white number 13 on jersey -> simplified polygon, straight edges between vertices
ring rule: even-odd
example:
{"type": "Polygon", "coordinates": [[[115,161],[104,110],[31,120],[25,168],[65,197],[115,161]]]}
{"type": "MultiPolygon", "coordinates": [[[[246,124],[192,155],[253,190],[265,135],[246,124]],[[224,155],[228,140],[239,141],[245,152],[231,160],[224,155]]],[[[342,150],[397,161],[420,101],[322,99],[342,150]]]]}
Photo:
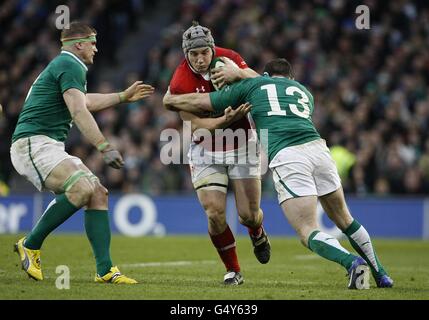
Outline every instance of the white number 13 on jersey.
{"type": "MultiPolygon", "coordinates": [[[[289,104],[289,107],[292,112],[293,113],[298,116],[306,119],[310,117],[309,99],[305,92],[299,88],[295,86],[291,86],[286,88],[286,95],[293,96],[297,93],[301,96],[298,100],[298,104],[299,104],[302,110],[300,110],[296,104],[289,104]]],[[[261,86],[261,90],[267,90],[268,100],[270,104],[271,109],[272,110],[268,112],[268,116],[274,116],[272,115],[282,116],[286,116],[286,110],[282,110],[279,103],[275,84],[270,84],[261,86]]]]}

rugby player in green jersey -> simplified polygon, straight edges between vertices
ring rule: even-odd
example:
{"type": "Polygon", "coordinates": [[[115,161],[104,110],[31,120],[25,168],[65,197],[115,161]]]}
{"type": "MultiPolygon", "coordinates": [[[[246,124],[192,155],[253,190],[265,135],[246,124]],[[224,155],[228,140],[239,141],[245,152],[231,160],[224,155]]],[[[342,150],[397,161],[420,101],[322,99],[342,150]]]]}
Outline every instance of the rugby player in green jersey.
{"type": "Polygon", "coordinates": [[[46,237],[55,229],[81,208],[85,206],[85,229],[93,250],[96,262],[96,271],[95,281],[101,283],[134,284],[136,281],[121,274],[117,267],[113,266],[110,255],[110,242],[111,238],[108,213],[108,191],[94,174],[77,158],[66,153],[64,144],[73,122],[86,139],[101,152],[106,164],[116,169],[120,169],[124,163],[120,154],[104,137],[90,112],[104,109],[123,102],[137,101],[153,93],[154,88],[138,81],[122,92],[106,94],[88,94],[86,88],[87,65],[91,65],[96,51],[96,31],[91,27],[81,22],[73,22],[61,32],[62,52],[52,60],[36,79],[28,93],[12,138],[11,155],[12,164],[18,172],[30,181],[39,191],[48,190],[56,194],[56,198],[51,202],[31,232],[15,244],[15,251],[19,254],[23,268],[32,279],[43,280],[40,257],[40,250],[46,237]]]}
{"type": "Polygon", "coordinates": [[[349,289],[363,289],[369,287],[369,267],[378,287],[393,287],[393,282],[379,261],[368,233],[362,225],[352,217],[347,207],[337,169],[324,140],[320,136],[313,124],[311,117],[314,109],[313,96],[305,87],[293,79],[291,65],[284,59],[275,59],[265,66],[265,76],[247,79],[225,86],[222,90],[205,94],[198,93],[181,95],[171,95],[168,91],[164,98],[164,105],[171,110],[181,110],[195,113],[211,111],[221,111],[231,106],[237,106],[246,102],[251,105],[251,115],[261,142],[269,157],[269,166],[272,171],[279,202],[287,219],[299,236],[303,245],[324,258],[336,262],[345,268],[349,276],[349,289]],[[332,236],[321,231],[317,221],[317,202],[318,198],[328,216],[347,237],[359,256],[350,253],[332,236]]]}

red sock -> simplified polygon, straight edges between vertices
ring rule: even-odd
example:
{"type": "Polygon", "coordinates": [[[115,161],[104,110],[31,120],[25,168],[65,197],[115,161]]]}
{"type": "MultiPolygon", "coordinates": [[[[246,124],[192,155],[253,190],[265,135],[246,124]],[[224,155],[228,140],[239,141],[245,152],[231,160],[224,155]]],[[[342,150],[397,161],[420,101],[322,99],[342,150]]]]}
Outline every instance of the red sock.
{"type": "Polygon", "coordinates": [[[261,224],[259,227],[255,228],[247,227],[249,235],[254,238],[258,238],[262,233],[263,228],[261,224]]]}
{"type": "Polygon", "coordinates": [[[236,245],[234,236],[231,231],[228,225],[223,233],[216,235],[211,235],[209,234],[212,242],[216,248],[225,266],[227,271],[239,272],[240,268],[236,252],[236,245]]]}

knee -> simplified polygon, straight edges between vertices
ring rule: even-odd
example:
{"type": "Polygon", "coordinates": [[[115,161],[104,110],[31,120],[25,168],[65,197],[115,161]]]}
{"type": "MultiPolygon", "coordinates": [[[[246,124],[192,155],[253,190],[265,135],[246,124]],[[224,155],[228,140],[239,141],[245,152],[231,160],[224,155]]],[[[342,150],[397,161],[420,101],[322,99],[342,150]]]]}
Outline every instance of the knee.
{"type": "Polygon", "coordinates": [[[244,206],[240,206],[236,209],[238,210],[239,220],[241,224],[248,226],[256,226],[261,224],[263,215],[258,203],[255,201],[256,202],[251,202],[247,205],[243,207],[244,206]]]}
{"type": "Polygon", "coordinates": [[[92,182],[88,179],[84,177],[83,177],[77,182],[76,182],[70,190],[66,192],[68,197],[72,203],[78,206],[79,207],[81,207],[85,205],[89,202],[93,195],[94,194],[95,188],[92,182]]]}
{"type": "Polygon", "coordinates": [[[225,209],[213,202],[210,202],[203,204],[203,206],[210,224],[218,225],[224,223],[226,219],[225,214],[225,209]]]}
{"type": "Polygon", "coordinates": [[[108,190],[102,185],[98,183],[95,187],[91,198],[89,202],[88,207],[95,208],[107,208],[108,200],[108,190]]]}

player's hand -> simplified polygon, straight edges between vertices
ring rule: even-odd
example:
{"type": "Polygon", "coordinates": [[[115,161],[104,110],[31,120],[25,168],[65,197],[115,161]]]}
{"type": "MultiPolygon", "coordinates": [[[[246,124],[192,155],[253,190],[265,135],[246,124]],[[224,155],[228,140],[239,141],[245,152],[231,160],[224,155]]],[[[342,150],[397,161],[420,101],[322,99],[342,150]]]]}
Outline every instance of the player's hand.
{"type": "Polygon", "coordinates": [[[152,85],[145,84],[141,81],[136,81],[122,93],[124,100],[123,102],[132,102],[140,100],[149,96],[154,92],[154,87],[150,86],[152,85]]]}
{"type": "Polygon", "coordinates": [[[211,70],[211,80],[220,88],[222,88],[225,84],[229,84],[241,79],[240,70],[235,63],[234,63],[229,59],[225,57],[221,57],[223,58],[219,58],[225,63],[225,65],[219,68],[215,68],[211,70]]]}
{"type": "Polygon", "coordinates": [[[252,105],[250,103],[246,102],[246,103],[239,106],[238,108],[234,109],[231,107],[226,108],[224,114],[226,123],[230,124],[242,118],[247,115],[247,114],[251,109],[252,105]]]}
{"type": "Polygon", "coordinates": [[[102,151],[103,159],[107,165],[108,165],[113,168],[118,169],[122,168],[124,164],[124,161],[119,151],[109,147],[102,151]]]}

